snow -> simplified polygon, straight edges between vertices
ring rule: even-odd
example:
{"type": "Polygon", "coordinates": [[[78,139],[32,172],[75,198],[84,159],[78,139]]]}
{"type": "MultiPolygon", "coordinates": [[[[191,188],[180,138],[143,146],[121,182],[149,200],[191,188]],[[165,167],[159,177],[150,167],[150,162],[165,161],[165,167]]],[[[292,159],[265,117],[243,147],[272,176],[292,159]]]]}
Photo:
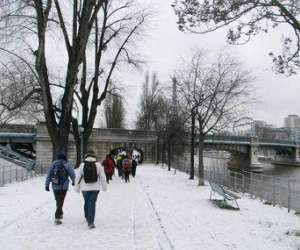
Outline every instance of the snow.
{"type": "Polygon", "coordinates": [[[244,195],[238,201],[241,211],[222,209],[214,205],[209,199],[210,190],[209,186],[198,187],[196,180],[189,180],[186,174],[178,172],[169,172],[164,168],[150,164],[138,165],[136,179],[131,178],[131,183],[124,183],[116,175],[108,187],[108,192],[100,192],[97,203],[95,229],[88,229],[83,217],[83,198],[72,189],[68,192],[64,206],[64,215],[63,224],[58,226],[54,225],[54,214],[55,204],[52,192],[44,192],[44,177],[37,177],[23,182],[11,184],[0,188],[0,241],[1,249],[102,249],[117,250],[146,249],[178,249],[182,250],[205,249],[243,249],[267,249],[278,250],[298,249],[300,245],[299,238],[285,233],[299,229],[300,221],[299,217],[282,208],[265,205],[244,195]]]}

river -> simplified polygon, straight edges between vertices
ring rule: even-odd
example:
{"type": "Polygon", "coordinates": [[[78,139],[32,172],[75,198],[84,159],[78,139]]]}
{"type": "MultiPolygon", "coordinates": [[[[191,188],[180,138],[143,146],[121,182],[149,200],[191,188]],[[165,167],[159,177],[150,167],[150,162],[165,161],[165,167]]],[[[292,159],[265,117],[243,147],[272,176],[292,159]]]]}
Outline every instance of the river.
{"type": "MultiPolygon", "coordinates": [[[[263,169],[261,174],[264,175],[269,175],[277,177],[289,177],[295,180],[296,180],[300,181],[300,168],[299,166],[279,165],[274,165],[264,162],[262,162],[262,167],[263,169]]],[[[213,167],[221,168],[222,170],[226,170],[227,168],[228,155],[227,155],[223,157],[218,154],[215,159],[215,157],[211,155],[209,157],[205,157],[204,160],[204,164],[206,169],[213,167]]]]}

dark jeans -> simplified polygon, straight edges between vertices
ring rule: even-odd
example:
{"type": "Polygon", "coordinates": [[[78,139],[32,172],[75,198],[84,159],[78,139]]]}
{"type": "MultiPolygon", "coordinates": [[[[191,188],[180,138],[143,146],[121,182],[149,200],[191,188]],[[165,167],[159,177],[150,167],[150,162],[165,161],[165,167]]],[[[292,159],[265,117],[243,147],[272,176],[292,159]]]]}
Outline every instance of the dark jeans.
{"type": "Polygon", "coordinates": [[[63,214],[62,208],[64,203],[65,198],[67,191],[65,190],[56,190],[58,191],[54,191],[54,194],[56,202],[56,206],[55,219],[60,219],[63,214]]]}
{"type": "Polygon", "coordinates": [[[84,199],[85,203],[84,204],[84,209],[85,217],[89,225],[94,223],[95,213],[96,203],[99,191],[82,191],[82,192],[84,199]]]}
{"type": "Polygon", "coordinates": [[[134,168],[132,165],[131,172],[133,177],[135,177],[136,171],[136,165],[134,168]]]}
{"type": "Polygon", "coordinates": [[[129,171],[125,171],[127,172],[124,172],[125,178],[125,182],[130,182],[129,176],[130,172],[129,171]]]}
{"type": "Polygon", "coordinates": [[[118,176],[121,177],[122,177],[122,173],[123,175],[122,170],[122,166],[118,167],[117,166],[118,172],[118,176]]]}
{"type": "Polygon", "coordinates": [[[108,184],[110,179],[111,181],[111,179],[110,175],[112,174],[106,173],[105,172],[106,177],[106,181],[108,184]]]}

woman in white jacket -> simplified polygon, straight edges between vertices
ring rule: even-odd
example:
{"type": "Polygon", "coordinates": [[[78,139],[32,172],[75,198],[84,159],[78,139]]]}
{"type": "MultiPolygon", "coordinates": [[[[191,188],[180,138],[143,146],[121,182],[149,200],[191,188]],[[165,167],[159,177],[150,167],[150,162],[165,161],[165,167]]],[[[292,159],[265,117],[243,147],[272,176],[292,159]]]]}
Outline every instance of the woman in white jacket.
{"type": "Polygon", "coordinates": [[[87,152],[84,158],[84,162],[81,163],[76,173],[75,188],[77,192],[83,191],[82,192],[84,200],[84,212],[86,220],[88,224],[89,228],[95,228],[94,220],[95,216],[96,203],[99,192],[101,189],[101,185],[104,192],[107,190],[107,186],[105,174],[103,169],[101,165],[97,161],[94,151],[91,150],[87,152]]]}

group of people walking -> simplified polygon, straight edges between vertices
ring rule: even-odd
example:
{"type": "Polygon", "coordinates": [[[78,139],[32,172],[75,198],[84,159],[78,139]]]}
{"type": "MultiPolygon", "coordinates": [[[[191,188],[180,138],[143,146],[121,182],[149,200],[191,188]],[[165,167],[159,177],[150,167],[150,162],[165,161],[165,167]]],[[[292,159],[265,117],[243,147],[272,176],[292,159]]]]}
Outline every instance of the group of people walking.
{"type": "Polygon", "coordinates": [[[92,150],[90,150],[85,154],[83,162],[79,166],[76,174],[71,164],[67,162],[66,155],[63,153],[59,153],[56,158],[49,167],[45,184],[45,190],[50,192],[50,183],[51,183],[56,203],[55,222],[58,225],[62,223],[63,215],[63,206],[66,195],[69,188],[70,180],[75,189],[78,193],[82,192],[84,203],[84,215],[89,228],[96,228],[94,223],[95,217],[96,203],[98,196],[100,190],[107,191],[107,185],[112,178],[115,172],[115,168],[117,168],[119,177],[124,178],[126,183],[130,181],[129,176],[131,172],[134,178],[138,159],[136,156],[132,157],[132,153],[128,152],[124,154],[125,151],[117,155],[116,159],[111,155],[107,155],[103,161],[97,161],[96,153],[92,150]]]}
{"type": "Polygon", "coordinates": [[[130,177],[129,179],[130,173],[131,173],[133,177],[135,177],[137,165],[138,165],[138,157],[137,155],[133,155],[132,152],[127,152],[123,151],[119,153],[115,159],[112,155],[106,155],[106,157],[102,164],[104,167],[104,171],[105,171],[107,183],[109,183],[109,179],[110,181],[115,172],[115,168],[117,168],[118,174],[118,176],[125,180],[125,182],[130,182],[130,177]]]}

